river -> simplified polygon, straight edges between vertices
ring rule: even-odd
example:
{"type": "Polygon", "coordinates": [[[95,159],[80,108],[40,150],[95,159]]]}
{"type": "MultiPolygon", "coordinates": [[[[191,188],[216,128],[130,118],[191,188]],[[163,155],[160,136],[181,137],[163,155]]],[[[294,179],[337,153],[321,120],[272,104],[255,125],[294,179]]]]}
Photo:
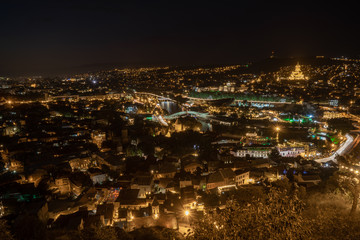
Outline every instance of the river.
{"type": "Polygon", "coordinates": [[[171,114],[181,111],[181,110],[177,104],[177,103],[170,101],[164,101],[160,102],[160,104],[161,108],[165,110],[170,114],[171,114]]]}

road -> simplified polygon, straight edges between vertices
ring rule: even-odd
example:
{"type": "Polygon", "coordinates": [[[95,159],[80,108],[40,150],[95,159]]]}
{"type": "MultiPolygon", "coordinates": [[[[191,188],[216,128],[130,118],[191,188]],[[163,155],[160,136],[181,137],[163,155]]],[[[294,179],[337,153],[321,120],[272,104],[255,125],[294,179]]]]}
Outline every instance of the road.
{"type": "Polygon", "coordinates": [[[314,160],[318,162],[321,163],[327,162],[331,160],[337,163],[336,156],[340,155],[344,155],[352,151],[355,146],[359,143],[360,139],[359,131],[355,131],[356,135],[355,140],[350,134],[346,134],[345,136],[347,139],[338,149],[335,153],[328,157],[314,160]]]}

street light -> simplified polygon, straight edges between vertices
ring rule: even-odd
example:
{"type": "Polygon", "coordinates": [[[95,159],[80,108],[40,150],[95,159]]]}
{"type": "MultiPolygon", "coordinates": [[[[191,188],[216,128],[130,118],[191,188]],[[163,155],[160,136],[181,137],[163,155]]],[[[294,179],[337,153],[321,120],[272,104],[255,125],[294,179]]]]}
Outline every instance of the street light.
{"type": "Polygon", "coordinates": [[[186,215],[184,216],[189,216],[190,213],[189,210],[185,210],[184,214],[186,215]]]}
{"type": "Polygon", "coordinates": [[[275,127],[276,135],[276,139],[278,143],[279,141],[279,131],[282,129],[278,126],[275,127]]]}

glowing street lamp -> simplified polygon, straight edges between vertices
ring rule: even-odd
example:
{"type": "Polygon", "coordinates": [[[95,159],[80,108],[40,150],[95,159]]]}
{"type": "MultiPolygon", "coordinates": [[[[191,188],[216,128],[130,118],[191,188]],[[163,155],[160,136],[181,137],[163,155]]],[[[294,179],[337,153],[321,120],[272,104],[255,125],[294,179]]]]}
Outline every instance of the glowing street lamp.
{"type": "Polygon", "coordinates": [[[186,215],[184,216],[189,216],[190,213],[189,210],[185,210],[184,214],[186,215]]]}
{"type": "Polygon", "coordinates": [[[276,139],[278,143],[279,141],[279,133],[281,129],[279,126],[277,126],[275,127],[276,135],[276,139]]]}

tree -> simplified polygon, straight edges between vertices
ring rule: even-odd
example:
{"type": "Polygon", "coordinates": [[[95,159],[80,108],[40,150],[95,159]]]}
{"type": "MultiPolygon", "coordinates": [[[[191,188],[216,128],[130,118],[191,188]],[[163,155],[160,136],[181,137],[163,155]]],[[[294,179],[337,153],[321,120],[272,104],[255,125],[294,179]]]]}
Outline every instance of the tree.
{"type": "Polygon", "coordinates": [[[264,200],[259,199],[245,205],[239,204],[235,199],[228,201],[226,208],[220,211],[207,211],[204,217],[198,218],[193,224],[193,231],[188,238],[193,239],[220,239],[224,240],[231,239],[297,239],[309,239],[311,232],[311,228],[308,220],[303,217],[303,211],[305,206],[304,202],[297,197],[297,190],[290,194],[286,191],[280,191],[271,187],[269,192],[264,200]]]}
{"type": "Polygon", "coordinates": [[[356,215],[352,216],[349,216],[348,211],[348,205],[345,203],[347,202],[344,195],[331,193],[321,194],[316,193],[307,200],[307,208],[304,213],[304,217],[308,219],[312,222],[313,228],[317,230],[315,232],[314,230],[310,239],[326,240],[349,239],[360,239],[360,216],[356,215]]]}
{"type": "Polygon", "coordinates": [[[14,239],[9,229],[9,227],[6,221],[0,219],[0,239],[3,240],[14,240],[14,239]]]}
{"type": "Polygon", "coordinates": [[[339,190],[346,195],[351,199],[351,205],[350,216],[354,216],[355,213],[359,202],[360,190],[360,182],[357,176],[355,176],[350,172],[338,172],[332,177],[335,178],[335,182],[337,182],[339,190]]]}

